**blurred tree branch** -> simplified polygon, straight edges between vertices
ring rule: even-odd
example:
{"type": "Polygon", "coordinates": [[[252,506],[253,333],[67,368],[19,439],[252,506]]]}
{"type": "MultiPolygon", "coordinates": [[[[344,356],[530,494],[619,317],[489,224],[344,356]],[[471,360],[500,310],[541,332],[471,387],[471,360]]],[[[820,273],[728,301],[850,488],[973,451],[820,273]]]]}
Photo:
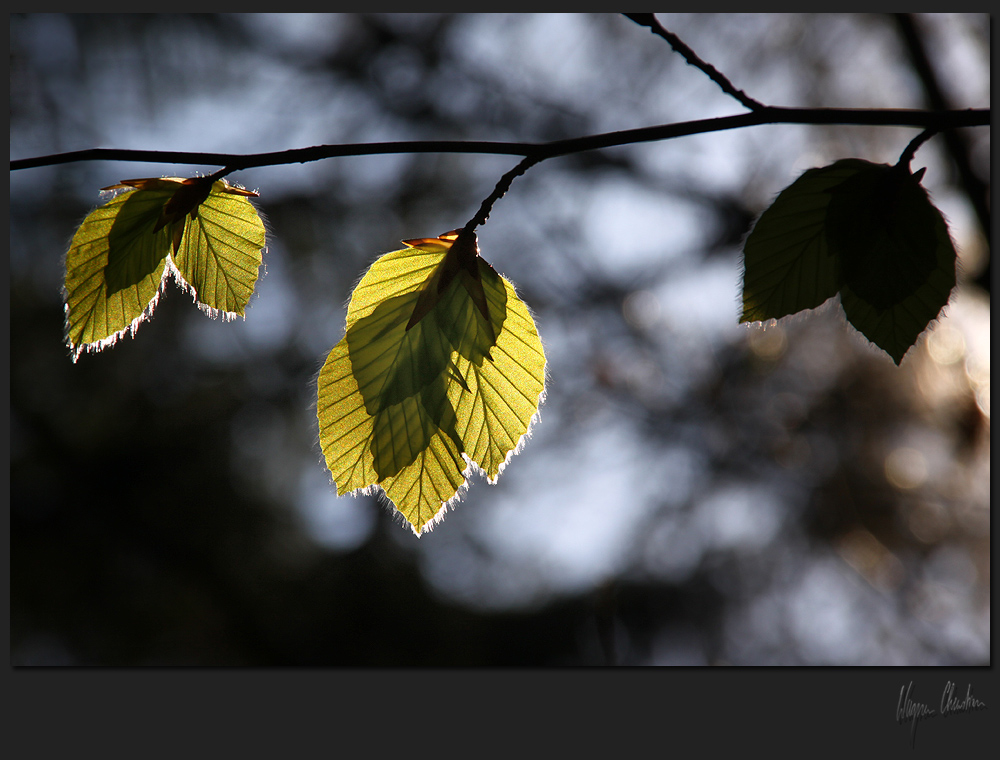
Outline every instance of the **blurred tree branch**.
{"type": "MultiPolygon", "coordinates": [[[[928,106],[935,110],[949,110],[950,101],[943,89],[926,50],[923,33],[917,20],[910,14],[891,14],[898,32],[904,44],[912,66],[920,80],[928,106]]],[[[988,247],[991,243],[991,230],[988,185],[973,171],[969,143],[960,133],[949,131],[943,135],[946,151],[956,167],[960,184],[975,212],[988,247]]],[[[987,257],[987,264],[975,281],[989,293],[991,280],[991,268],[987,257]]]]}

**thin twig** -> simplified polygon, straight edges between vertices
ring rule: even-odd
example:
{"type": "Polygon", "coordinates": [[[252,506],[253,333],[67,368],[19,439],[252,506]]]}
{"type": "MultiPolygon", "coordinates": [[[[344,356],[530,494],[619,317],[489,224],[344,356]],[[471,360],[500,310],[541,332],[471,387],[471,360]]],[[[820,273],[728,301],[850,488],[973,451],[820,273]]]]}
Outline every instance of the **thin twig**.
{"type": "Polygon", "coordinates": [[[211,165],[230,167],[234,170],[309,162],[338,157],[411,153],[466,153],[512,155],[525,155],[530,152],[524,144],[475,141],[401,141],[399,142],[325,145],[254,154],[238,154],[96,148],[10,161],[10,170],[16,170],[83,161],[122,161],[148,163],[211,165]]]}
{"type": "Polygon", "coordinates": [[[233,171],[259,167],[303,163],[337,157],[411,153],[455,153],[532,156],[539,161],[558,156],[630,144],[672,139],[684,136],[769,124],[821,124],[916,127],[941,130],[990,125],[990,108],[938,111],[903,109],[847,109],[825,108],[814,109],[765,106],[750,113],[640,128],[543,143],[515,143],[472,141],[411,141],[317,146],[273,152],[253,154],[153,151],[97,148],[10,161],[10,171],[84,161],[122,161],[146,163],[214,165],[233,171]]]}
{"type": "Polygon", "coordinates": [[[683,56],[688,64],[696,67],[712,79],[724,92],[737,100],[750,110],[757,110],[765,108],[764,104],[746,95],[743,91],[736,88],[725,75],[718,71],[715,67],[703,60],[688,46],[678,37],[663,27],[651,12],[640,14],[623,14],[639,25],[649,27],[653,33],[665,39],[676,52],[683,56]]]}
{"type": "Polygon", "coordinates": [[[476,215],[465,225],[465,229],[471,232],[477,227],[485,224],[496,201],[500,199],[508,190],[513,180],[524,173],[532,166],[542,160],[542,156],[529,156],[524,159],[513,169],[502,176],[490,196],[485,199],[476,215]]]}

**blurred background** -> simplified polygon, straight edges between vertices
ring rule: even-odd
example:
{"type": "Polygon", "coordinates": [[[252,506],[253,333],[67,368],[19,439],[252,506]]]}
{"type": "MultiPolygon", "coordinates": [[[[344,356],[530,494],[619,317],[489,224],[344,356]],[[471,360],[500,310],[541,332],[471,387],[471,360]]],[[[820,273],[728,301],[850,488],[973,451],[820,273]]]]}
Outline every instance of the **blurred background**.
{"type": "MultiPolygon", "coordinates": [[[[532,437],[494,487],[476,478],[463,501],[431,534],[418,538],[373,497],[337,498],[317,442],[314,381],[327,352],[342,337],[346,300],[365,267],[404,238],[435,236],[466,223],[517,157],[435,154],[353,157],[243,171],[230,178],[256,190],[270,233],[264,269],[245,321],[212,321],[173,285],[135,337],[73,363],[63,341],[62,258],[77,225],[100,200],[99,189],[126,178],[207,173],[219,167],[87,162],[10,172],[11,663],[17,665],[491,666],[622,665],[990,665],[990,367],[989,128],[970,129],[925,143],[914,159],[960,250],[960,281],[943,316],[897,366],[846,325],[836,302],[772,326],[738,326],[741,239],[770,200],[805,169],[849,156],[893,164],[917,129],[765,126],[554,158],[517,179],[480,232],[481,250],[533,309],[549,362],[547,399],[532,437]]],[[[547,141],[744,111],[653,34],[620,15],[10,15],[10,158],[15,159],[93,147],[250,153],[329,144],[407,140],[547,141]]],[[[990,107],[990,27],[988,15],[664,15],[660,21],[751,96],[773,106],[990,107]]]]}

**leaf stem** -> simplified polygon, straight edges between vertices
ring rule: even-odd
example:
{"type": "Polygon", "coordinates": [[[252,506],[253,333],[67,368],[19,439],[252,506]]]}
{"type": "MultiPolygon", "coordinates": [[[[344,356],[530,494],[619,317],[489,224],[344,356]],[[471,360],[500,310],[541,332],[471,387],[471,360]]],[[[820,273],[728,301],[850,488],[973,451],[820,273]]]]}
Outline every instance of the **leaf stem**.
{"type": "Polygon", "coordinates": [[[905,167],[908,172],[910,164],[920,146],[940,131],[933,128],[928,128],[915,137],[906,147],[900,157],[897,165],[905,167]]]}
{"type": "Polygon", "coordinates": [[[466,231],[473,232],[475,228],[484,224],[489,217],[494,203],[502,197],[508,190],[514,179],[523,174],[532,166],[543,160],[544,156],[527,156],[516,167],[502,176],[490,196],[485,199],[477,213],[465,226],[466,231]]]}

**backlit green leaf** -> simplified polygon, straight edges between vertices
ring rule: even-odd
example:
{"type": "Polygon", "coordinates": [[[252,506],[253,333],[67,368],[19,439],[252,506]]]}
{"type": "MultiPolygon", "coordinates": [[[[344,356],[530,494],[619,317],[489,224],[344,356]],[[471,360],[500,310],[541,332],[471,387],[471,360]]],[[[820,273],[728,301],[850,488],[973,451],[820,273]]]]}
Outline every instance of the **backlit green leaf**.
{"type": "Polygon", "coordinates": [[[212,313],[222,313],[229,317],[245,316],[245,308],[253,292],[262,260],[262,250],[265,244],[265,228],[257,211],[247,198],[227,191],[213,189],[192,217],[188,219],[180,245],[175,252],[173,261],[185,283],[190,287],[197,302],[212,313]]]}
{"type": "Polygon", "coordinates": [[[373,264],[355,289],[349,306],[345,336],[330,352],[318,379],[318,417],[321,445],[339,494],[381,489],[418,535],[434,526],[457,498],[472,471],[481,471],[493,483],[521,444],[537,412],[544,388],[545,358],[532,317],[512,286],[479,256],[474,234],[455,232],[437,238],[406,241],[409,247],[384,255],[373,264]]]}
{"type": "Polygon", "coordinates": [[[255,285],[265,242],[264,224],[246,196],[255,194],[221,181],[212,182],[206,179],[152,178],[127,181],[104,190],[126,190],[89,214],[76,232],[66,258],[66,339],[76,359],[83,350],[98,350],[112,344],[126,332],[134,333],[141,321],[150,316],[166,280],[171,272],[206,312],[231,317],[242,315],[255,285]]]}

